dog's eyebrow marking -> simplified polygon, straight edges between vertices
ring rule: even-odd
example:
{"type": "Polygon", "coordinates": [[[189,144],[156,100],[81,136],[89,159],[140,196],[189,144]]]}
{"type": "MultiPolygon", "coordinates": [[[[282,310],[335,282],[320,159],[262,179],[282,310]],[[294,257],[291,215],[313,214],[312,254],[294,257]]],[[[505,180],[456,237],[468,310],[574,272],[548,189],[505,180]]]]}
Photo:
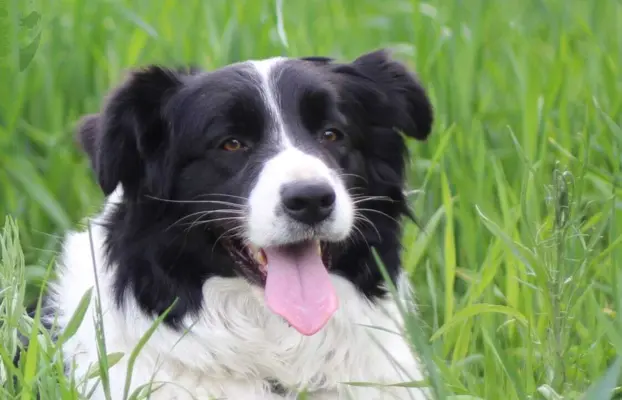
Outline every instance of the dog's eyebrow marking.
{"type": "Polygon", "coordinates": [[[260,79],[261,91],[265,102],[276,125],[276,136],[277,143],[286,148],[294,147],[292,142],[287,136],[285,129],[285,125],[278,104],[278,94],[273,83],[277,80],[279,72],[276,67],[288,59],[282,57],[276,57],[263,60],[253,60],[249,62],[255,69],[260,79]]]}

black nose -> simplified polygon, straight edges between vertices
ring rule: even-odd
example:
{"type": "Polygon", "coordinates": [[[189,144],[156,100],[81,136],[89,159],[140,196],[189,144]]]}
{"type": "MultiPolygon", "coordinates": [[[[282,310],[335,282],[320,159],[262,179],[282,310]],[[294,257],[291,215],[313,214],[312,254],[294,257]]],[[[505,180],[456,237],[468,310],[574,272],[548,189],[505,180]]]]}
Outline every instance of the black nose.
{"type": "Polygon", "coordinates": [[[296,220],[306,224],[316,224],[324,220],[330,215],[334,208],[335,200],[336,196],[334,191],[328,183],[315,181],[300,181],[284,185],[281,190],[281,199],[285,212],[291,217],[296,220]]]}

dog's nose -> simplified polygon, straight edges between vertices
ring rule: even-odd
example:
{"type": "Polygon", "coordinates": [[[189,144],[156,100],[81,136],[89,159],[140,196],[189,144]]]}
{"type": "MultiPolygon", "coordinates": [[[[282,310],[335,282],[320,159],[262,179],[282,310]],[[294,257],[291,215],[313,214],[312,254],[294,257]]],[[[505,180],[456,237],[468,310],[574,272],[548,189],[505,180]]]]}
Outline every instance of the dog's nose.
{"type": "Polygon", "coordinates": [[[286,213],[292,218],[303,223],[311,225],[321,222],[327,218],[332,212],[334,208],[336,196],[334,190],[328,183],[320,181],[299,181],[283,185],[281,189],[281,202],[286,213]]]}

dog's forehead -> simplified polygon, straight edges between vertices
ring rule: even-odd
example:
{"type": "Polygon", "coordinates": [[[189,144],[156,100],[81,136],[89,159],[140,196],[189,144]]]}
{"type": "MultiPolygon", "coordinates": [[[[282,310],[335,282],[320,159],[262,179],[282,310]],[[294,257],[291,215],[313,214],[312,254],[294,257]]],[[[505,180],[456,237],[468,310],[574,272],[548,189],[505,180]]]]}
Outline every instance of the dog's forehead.
{"type": "Polygon", "coordinates": [[[253,69],[252,73],[256,75],[264,87],[284,95],[303,90],[331,90],[330,75],[327,69],[310,61],[302,59],[297,59],[281,57],[246,62],[253,69]]]}
{"type": "Polygon", "coordinates": [[[258,80],[255,72],[251,65],[246,62],[241,62],[228,65],[209,71],[194,75],[186,76],[186,86],[195,90],[202,90],[211,91],[220,89],[230,91],[244,90],[244,89],[257,84],[258,80]]]}
{"type": "Polygon", "coordinates": [[[337,89],[331,82],[329,70],[322,65],[311,61],[281,57],[276,57],[259,60],[252,60],[231,64],[218,69],[188,78],[186,87],[179,94],[175,109],[179,111],[174,116],[180,126],[189,127],[192,120],[194,124],[194,131],[206,132],[208,126],[213,126],[217,120],[222,129],[215,129],[211,132],[221,133],[233,126],[237,132],[251,133],[269,142],[272,147],[279,148],[284,145],[318,147],[309,142],[307,131],[317,129],[328,120],[343,119],[337,113],[335,101],[337,97],[337,89]]]}
{"type": "Polygon", "coordinates": [[[302,93],[317,92],[334,93],[334,86],[330,80],[331,76],[327,69],[311,61],[284,57],[273,57],[264,59],[236,62],[208,72],[186,77],[187,88],[193,93],[203,93],[206,97],[230,98],[260,95],[264,101],[273,102],[291,102],[300,97],[302,93]]]}

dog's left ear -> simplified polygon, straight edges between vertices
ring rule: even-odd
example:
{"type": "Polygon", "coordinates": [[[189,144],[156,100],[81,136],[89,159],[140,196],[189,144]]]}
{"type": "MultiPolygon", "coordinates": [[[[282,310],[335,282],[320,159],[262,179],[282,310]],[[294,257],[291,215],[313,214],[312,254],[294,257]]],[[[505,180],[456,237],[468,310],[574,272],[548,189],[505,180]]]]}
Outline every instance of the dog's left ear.
{"type": "Polygon", "coordinates": [[[90,114],[81,118],[77,124],[77,128],[75,131],[75,140],[80,147],[86,154],[91,162],[92,166],[94,166],[95,158],[97,136],[98,134],[99,114],[90,114]]]}
{"type": "Polygon", "coordinates": [[[413,72],[409,71],[403,63],[393,59],[389,51],[382,49],[365,54],[357,58],[350,64],[343,65],[340,72],[345,72],[357,81],[357,88],[366,87],[366,108],[372,108],[390,118],[393,125],[407,136],[420,140],[425,140],[431,132],[433,121],[433,108],[425,90],[413,72]]]}

